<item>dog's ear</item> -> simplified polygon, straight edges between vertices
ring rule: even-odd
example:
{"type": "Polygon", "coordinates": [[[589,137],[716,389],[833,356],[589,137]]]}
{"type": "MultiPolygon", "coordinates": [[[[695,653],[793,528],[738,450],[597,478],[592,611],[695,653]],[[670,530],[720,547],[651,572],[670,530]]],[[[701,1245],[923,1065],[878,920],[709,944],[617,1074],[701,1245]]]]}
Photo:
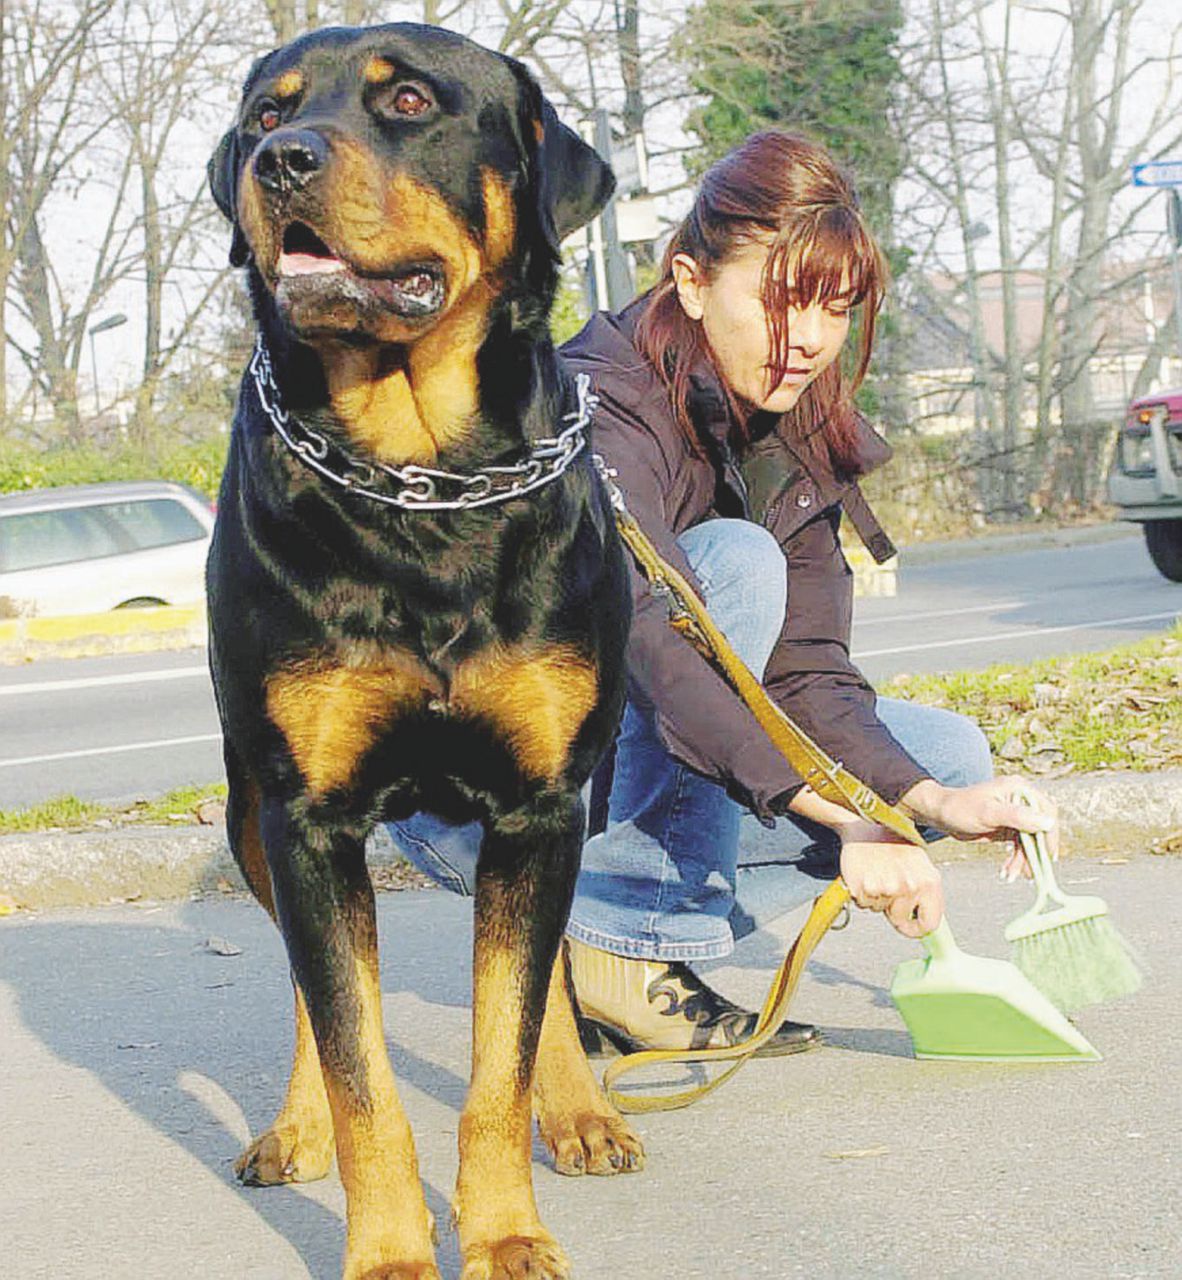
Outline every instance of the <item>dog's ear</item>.
{"type": "Polygon", "coordinates": [[[250,250],[237,219],[237,199],[239,152],[237,130],[232,128],[225,134],[208,162],[207,173],[211,192],[219,209],[230,220],[233,229],[229,258],[231,266],[240,267],[249,260],[250,250]]]}
{"type": "Polygon", "coordinates": [[[597,215],[606,204],[615,189],[615,178],[608,164],[572,130],[562,123],[532,75],[520,62],[506,57],[518,79],[521,97],[519,120],[523,144],[531,162],[531,176],[540,226],[555,253],[559,252],[561,240],[597,215]]]}

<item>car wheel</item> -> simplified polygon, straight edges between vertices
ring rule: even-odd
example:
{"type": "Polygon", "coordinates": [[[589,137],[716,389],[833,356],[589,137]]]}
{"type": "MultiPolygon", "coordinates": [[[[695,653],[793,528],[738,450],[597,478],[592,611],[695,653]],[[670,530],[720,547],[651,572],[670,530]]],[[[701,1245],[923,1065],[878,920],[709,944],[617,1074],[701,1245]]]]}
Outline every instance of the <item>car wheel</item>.
{"type": "Polygon", "coordinates": [[[1182,519],[1145,521],[1143,528],[1147,548],[1155,566],[1165,577],[1176,582],[1182,582],[1182,519]]]}
{"type": "Polygon", "coordinates": [[[115,609],[146,608],[165,607],[167,602],[159,598],[147,597],[137,597],[121,602],[115,609]]]}

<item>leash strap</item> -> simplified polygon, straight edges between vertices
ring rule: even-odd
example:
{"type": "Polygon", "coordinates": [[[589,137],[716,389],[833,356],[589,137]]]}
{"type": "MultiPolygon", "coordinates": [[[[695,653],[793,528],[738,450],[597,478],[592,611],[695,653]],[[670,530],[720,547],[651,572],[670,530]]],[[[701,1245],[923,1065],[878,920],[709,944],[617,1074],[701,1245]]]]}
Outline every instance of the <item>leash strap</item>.
{"type": "MultiPolygon", "coordinates": [[[[618,531],[654,593],[665,600],[671,626],[697,648],[743,699],[769,737],[808,786],[819,795],[868,820],[889,829],[921,848],[925,843],[911,819],[834,760],[785,714],[731,647],[686,579],[661,556],[627,509],[613,473],[598,454],[593,457],[608,491],[618,531]]],[[[645,1050],[624,1056],[607,1065],[603,1083],[608,1099],[622,1112],[638,1113],[682,1108],[720,1087],[779,1029],[809,957],[849,901],[849,891],[839,877],[818,897],[802,931],[787,954],[773,982],[752,1034],[738,1045],[692,1050],[645,1050]],[[614,1086],[624,1075],[653,1064],[724,1063],[732,1064],[703,1085],[672,1093],[639,1095],[619,1092],[614,1086]]]]}

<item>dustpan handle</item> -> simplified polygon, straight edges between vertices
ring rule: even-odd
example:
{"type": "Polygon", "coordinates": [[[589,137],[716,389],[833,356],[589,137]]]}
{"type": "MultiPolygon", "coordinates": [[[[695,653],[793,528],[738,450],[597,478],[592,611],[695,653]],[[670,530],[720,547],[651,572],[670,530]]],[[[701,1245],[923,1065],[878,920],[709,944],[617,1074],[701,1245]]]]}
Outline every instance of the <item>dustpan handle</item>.
{"type": "Polygon", "coordinates": [[[946,960],[961,952],[956,942],[945,914],[935,929],[927,934],[922,936],[920,940],[931,958],[938,960],[946,960]]]}

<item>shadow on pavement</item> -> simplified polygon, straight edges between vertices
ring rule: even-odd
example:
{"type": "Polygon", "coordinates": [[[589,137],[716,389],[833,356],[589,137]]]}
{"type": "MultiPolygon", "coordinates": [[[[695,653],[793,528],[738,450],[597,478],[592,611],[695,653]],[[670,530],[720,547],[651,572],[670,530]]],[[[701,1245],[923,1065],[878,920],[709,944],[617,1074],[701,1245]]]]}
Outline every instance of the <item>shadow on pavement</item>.
{"type": "MultiPolygon", "coordinates": [[[[344,1241],[343,1216],[308,1194],[290,1187],[238,1188],[232,1165],[248,1137],[267,1127],[283,1099],[293,1040],[291,990],[280,936],[259,907],[238,901],[210,901],[176,907],[111,907],[101,923],[70,914],[33,921],[21,930],[20,945],[0,948],[0,980],[13,988],[24,1025],[59,1059],[91,1073],[111,1095],[198,1161],[295,1249],[315,1280],[338,1277],[344,1241]]],[[[461,913],[441,931],[437,910],[430,925],[378,898],[383,937],[382,982],[384,996],[409,992],[426,1006],[468,1006],[470,913],[461,913]]],[[[458,1114],[467,1088],[467,1034],[463,1040],[463,1074],[428,1056],[439,1045],[438,1027],[409,1025],[387,1015],[387,1044],[404,1099],[409,1085],[458,1114]]],[[[445,1275],[459,1274],[459,1255],[454,1233],[449,1231],[450,1192],[424,1181],[424,1192],[439,1229],[437,1256],[445,1275]]],[[[327,1197],[344,1205],[338,1184],[327,1197]]]]}

